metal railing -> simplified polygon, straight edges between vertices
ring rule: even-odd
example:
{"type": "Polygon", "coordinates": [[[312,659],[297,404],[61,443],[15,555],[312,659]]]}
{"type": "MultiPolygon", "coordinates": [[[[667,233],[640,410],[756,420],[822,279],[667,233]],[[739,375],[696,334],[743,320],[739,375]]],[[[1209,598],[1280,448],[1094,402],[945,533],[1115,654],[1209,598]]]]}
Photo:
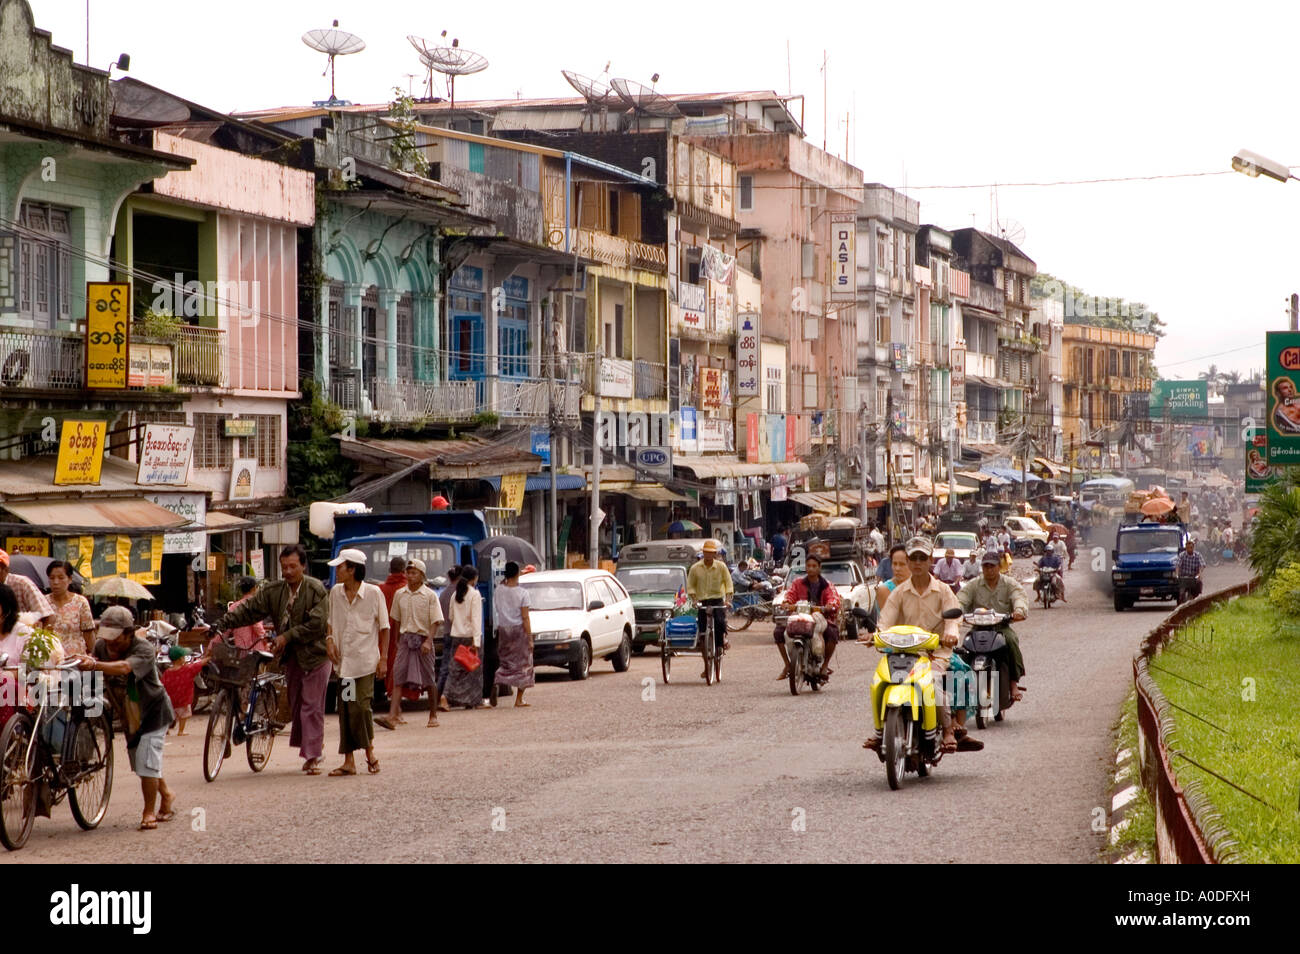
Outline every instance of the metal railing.
{"type": "Polygon", "coordinates": [[[543,419],[548,415],[552,401],[557,412],[567,418],[575,419],[579,416],[581,389],[577,384],[567,381],[527,378],[500,378],[495,383],[495,397],[491,409],[503,417],[543,419]]]}
{"type": "Polygon", "coordinates": [[[1142,783],[1155,803],[1157,860],[1162,863],[1228,863],[1237,860],[1237,850],[1229,832],[1196,775],[1185,773],[1181,782],[1173,769],[1172,759],[1177,752],[1173,708],[1148,671],[1150,662],[1179,627],[1212,609],[1218,603],[1253,591],[1258,581],[1253,580],[1190,601],[1173,612],[1145,638],[1133,664],[1137,704],[1139,749],[1142,783]]]}
{"type": "Polygon", "coordinates": [[[635,365],[635,397],[639,399],[656,399],[665,397],[666,382],[665,365],[641,360],[636,360],[635,365]]]}
{"type": "Polygon", "coordinates": [[[85,336],[80,334],[49,330],[6,327],[0,329],[0,383],[7,388],[23,388],[45,390],[81,390],[84,386],[85,336]]]}
{"type": "Polygon", "coordinates": [[[226,344],[226,332],[220,329],[192,326],[180,326],[174,332],[174,354],[176,381],[178,385],[218,387],[228,387],[228,363],[229,353],[226,344]]]}
{"type": "Polygon", "coordinates": [[[446,382],[376,379],[369,381],[369,395],[374,416],[394,421],[431,420],[445,421],[466,420],[473,417],[481,407],[478,390],[479,381],[450,381],[446,382]]]}

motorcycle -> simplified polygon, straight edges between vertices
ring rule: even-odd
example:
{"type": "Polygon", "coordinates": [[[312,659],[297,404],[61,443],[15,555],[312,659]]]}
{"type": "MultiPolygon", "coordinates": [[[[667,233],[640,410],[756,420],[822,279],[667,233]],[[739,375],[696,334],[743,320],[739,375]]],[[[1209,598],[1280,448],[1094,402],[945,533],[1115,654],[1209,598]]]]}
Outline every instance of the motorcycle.
{"type": "Polygon", "coordinates": [[[1055,583],[1055,577],[1058,571],[1050,567],[1037,567],[1037,577],[1034,584],[1034,590],[1036,599],[1042,602],[1045,609],[1050,609],[1051,604],[1057,599],[1057,591],[1055,583]]]}
{"type": "MultiPolygon", "coordinates": [[[[873,676],[871,691],[873,718],[881,734],[878,756],[885,765],[890,788],[897,791],[908,771],[925,778],[942,757],[941,732],[936,691],[929,653],[941,648],[941,635],[913,626],[897,626],[875,632],[874,647],[884,654],[873,676]]],[[[953,607],[942,614],[944,620],[962,618],[961,610],[953,607]]],[[[853,614],[866,613],[860,608],[855,608],[853,614]]]]}
{"type": "Polygon", "coordinates": [[[971,627],[956,651],[974,672],[976,699],[976,725],[983,730],[990,716],[997,722],[1002,721],[1006,710],[1013,704],[1010,686],[1009,648],[1000,627],[1010,622],[1012,616],[981,608],[964,616],[964,622],[971,627]]]}
{"type": "Polygon", "coordinates": [[[798,695],[802,684],[806,684],[816,693],[828,679],[821,675],[825,646],[822,634],[827,623],[819,608],[814,608],[809,601],[801,601],[796,604],[794,613],[787,619],[784,636],[786,652],[789,659],[789,688],[792,695],[798,695]]]}

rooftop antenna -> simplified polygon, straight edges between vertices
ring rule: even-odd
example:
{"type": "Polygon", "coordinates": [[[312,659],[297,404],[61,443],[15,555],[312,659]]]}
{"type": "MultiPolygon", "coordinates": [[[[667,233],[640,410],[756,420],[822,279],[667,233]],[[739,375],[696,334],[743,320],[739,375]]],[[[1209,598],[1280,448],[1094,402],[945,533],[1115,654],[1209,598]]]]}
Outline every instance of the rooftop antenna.
{"type": "Polygon", "coordinates": [[[351,105],[335,96],[335,56],[357,53],[365,49],[365,43],[359,36],[338,29],[339,21],[335,18],[330,29],[315,29],[307,31],[301,39],[310,48],[327,54],[328,60],[327,71],[331,80],[330,98],[326,101],[317,101],[313,105],[322,106],[351,105]]]}
{"type": "Polygon", "coordinates": [[[587,105],[587,110],[593,118],[591,131],[595,131],[594,116],[598,110],[602,116],[601,131],[607,131],[606,124],[609,105],[615,98],[608,86],[596,80],[569,70],[562,70],[561,72],[566,81],[583,97],[587,105]]]}
{"type": "MultiPolygon", "coordinates": [[[[448,121],[448,129],[454,120],[455,104],[454,84],[456,76],[473,74],[485,70],[490,62],[482,55],[459,47],[459,38],[453,38],[451,45],[429,47],[418,37],[408,36],[408,40],[420,51],[420,59],[429,71],[429,89],[432,96],[432,73],[437,72],[446,76],[449,95],[451,112],[448,121]]],[[[445,29],[440,36],[446,38],[445,29]]]]}
{"type": "MultiPolygon", "coordinates": [[[[647,87],[637,82],[622,78],[615,78],[610,81],[610,85],[616,95],[628,106],[632,109],[636,118],[636,127],[638,132],[641,115],[653,117],[674,118],[682,115],[676,105],[651,87],[647,87]]],[[[652,79],[652,83],[658,82],[659,76],[657,72],[652,79]]]]}

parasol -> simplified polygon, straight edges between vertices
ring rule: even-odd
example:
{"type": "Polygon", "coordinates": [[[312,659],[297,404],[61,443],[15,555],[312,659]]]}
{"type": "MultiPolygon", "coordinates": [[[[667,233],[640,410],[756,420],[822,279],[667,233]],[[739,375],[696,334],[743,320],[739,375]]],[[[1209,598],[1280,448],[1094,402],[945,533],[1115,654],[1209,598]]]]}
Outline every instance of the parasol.
{"type": "Polygon", "coordinates": [[[494,570],[502,569],[505,563],[513,561],[522,566],[532,564],[536,566],[545,565],[544,560],[532,543],[516,536],[503,535],[486,538],[475,545],[474,549],[477,554],[489,557],[494,570]]]}
{"type": "Polygon", "coordinates": [[[1150,516],[1160,516],[1166,514],[1175,509],[1174,503],[1167,498],[1157,497],[1149,500],[1141,505],[1141,513],[1150,516]]]}
{"type": "Polygon", "coordinates": [[[155,600],[155,596],[141,584],[122,576],[114,576],[95,581],[85,587],[85,595],[91,596],[124,598],[130,600],[155,600]]]}
{"type": "MultiPolygon", "coordinates": [[[[31,580],[43,590],[49,591],[48,575],[48,567],[54,560],[53,558],[15,553],[10,555],[10,572],[23,576],[31,580]]],[[[85,582],[82,576],[74,571],[72,581],[81,583],[85,582]]]]}
{"type": "Polygon", "coordinates": [[[660,528],[660,533],[674,533],[699,532],[703,530],[702,526],[690,520],[678,520],[660,528]]]}

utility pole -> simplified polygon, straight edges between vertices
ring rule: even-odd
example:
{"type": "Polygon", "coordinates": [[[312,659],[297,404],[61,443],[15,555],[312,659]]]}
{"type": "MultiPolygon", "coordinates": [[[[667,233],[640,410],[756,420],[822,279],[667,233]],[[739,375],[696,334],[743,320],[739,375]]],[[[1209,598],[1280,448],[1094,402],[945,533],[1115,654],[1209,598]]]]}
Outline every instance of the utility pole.
{"type": "Polygon", "coordinates": [[[548,375],[548,429],[549,507],[547,561],[552,570],[559,568],[558,557],[558,522],[557,463],[557,414],[555,406],[555,394],[557,378],[557,357],[554,338],[555,320],[555,301],[553,297],[548,308],[545,334],[548,375]]]}
{"type": "Polygon", "coordinates": [[[859,516],[861,524],[865,526],[868,521],[868,505],[867,498],[868,468],[871,461],[870,450],[868,442],[868,429],[869,425],[866,419],[865,407],[861,407],[858,414],[859,422],[860,454],[861,468],[859,516]]]}
{"type": "Polygon", "coordinates": [[[885,423],[886,433],[885,449],[887,486],[885,504],[889,512],[888,520],[889,540],[890,546],[898,541],[895,531],[896,519],[893,497],[892,434],[893,394],[891,389],[887,396],[885,423]]]}
{"type": "Polygon", "coordinates": [[[592,447],[593,451],[589,554],[590,569],[599,568],[599,529],[601,521],[600,508],[600,481],[602,449],[600,443],[600,430],[602,410],[601,365],[601,355],[598,349],[594,356],[593,365],[593,380],[595,396],[595,409],[593,419],[593,432],[592,447]]]}
{"type": "MultiPolygon", "coordinates": [[[[829,423],[834,459],[836,517],[840,516],[841,496],[841,488],[838,422],[838,384],[831,384],[831,403],[829,423]]],[[[831,366],[831,380],[835,381],[833,361],[831,366]]]]}

